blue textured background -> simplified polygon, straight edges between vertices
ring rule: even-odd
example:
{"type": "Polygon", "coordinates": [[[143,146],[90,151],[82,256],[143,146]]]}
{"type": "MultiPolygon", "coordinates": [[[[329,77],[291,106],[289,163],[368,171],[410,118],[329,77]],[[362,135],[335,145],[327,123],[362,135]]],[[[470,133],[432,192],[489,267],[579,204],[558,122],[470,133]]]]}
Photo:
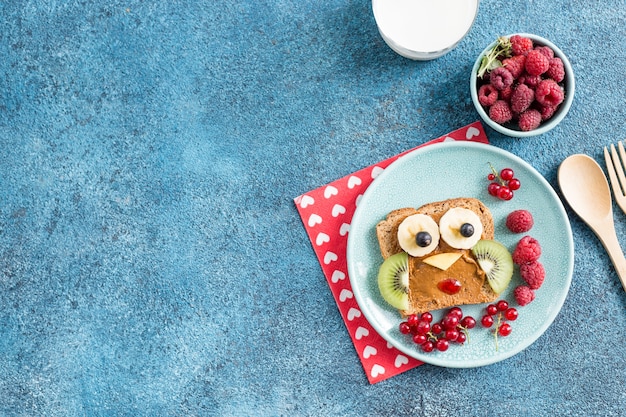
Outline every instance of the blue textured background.
{"type": "MultiPolygon", "coordinates": [[[[146,1],[0,1],[0,367],[0,415],[49,416],[101,415],[338,416],[561,415],[602,416],[623,414],[626,407],[626,296],[598,240],[570,210],[576,248],[575,271],[571,290],[560,315],[544,335],[523,353],[500,363],[479,369],[446,369],[425,365],[375,385],[369,385],[293,204],[295,196],[478,119],[468,91],[468,75],[476,55],[499,34],[528,31],[549,38],[569,56],[577,77],[577,93],[569,115],[556,130],[532,139],[513,140],[488,129],[490,142],[531,162],[556,188],[556,167],[567,155],[584,151],[600,160],[602,146],[626,138],[626,2],[622,0],[482,1],[475,26],[455,50],[432,62],[412,62],[393,53],[379,37],[368,0],[146,1]]],[[[626,248],[626,215],[616,211],[618,235],[626,248]]]]}

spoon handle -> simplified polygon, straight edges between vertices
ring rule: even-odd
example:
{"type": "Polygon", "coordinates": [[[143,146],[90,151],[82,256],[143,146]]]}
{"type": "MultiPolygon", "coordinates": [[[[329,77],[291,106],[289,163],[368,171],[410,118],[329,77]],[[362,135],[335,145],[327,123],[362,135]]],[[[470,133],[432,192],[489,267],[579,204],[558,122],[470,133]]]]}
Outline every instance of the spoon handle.
{"type": "Polygon", "coordinates": [[[626,292],[626,258],[625,258],[616,235],[615,229],[612,225],[608,225],[597,232],[598,236],[608,253],[624,289],[626,292]]]}

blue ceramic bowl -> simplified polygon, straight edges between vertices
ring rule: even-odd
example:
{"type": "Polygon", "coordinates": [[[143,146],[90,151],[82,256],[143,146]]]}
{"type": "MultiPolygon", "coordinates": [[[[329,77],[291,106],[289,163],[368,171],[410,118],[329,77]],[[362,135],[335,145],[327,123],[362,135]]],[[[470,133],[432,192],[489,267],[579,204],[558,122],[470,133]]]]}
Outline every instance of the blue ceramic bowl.
{"type": "MultiPolygon", "coordinates": [[[[555,45],[546,39],[536,35],[524,33],[519,33],[518,35],[532,39],[535,45],[549,46],[554,52],[555,57],[559,57],[563,62],[565,73],[565,80],[561,83],[564,87],[565,96],[564,100],[551,118],[544,122],[536,129],[529,131],[522,131],[514,122],[502,125],[495,122],[490,119],[485,109],[478,100],[478,91],[479,85],[477,77],[477,73],[482,59],[485,54],[496,45],[497,41],[493,42],[482,51],[476,60],[471,72],[470,83],[470,90],[472,101],[477,111],[484,122],[493,129],[505,135],[513,137],[528,137],[540,135],[549,131],[555,127],[561,122],[568,112],[573,101],[575,90],[575,83],[574,74],[570,62],[564,53],[555,45]]],[[[510,37],[515,34],[510,34],[505,37],[510,37]]]]}

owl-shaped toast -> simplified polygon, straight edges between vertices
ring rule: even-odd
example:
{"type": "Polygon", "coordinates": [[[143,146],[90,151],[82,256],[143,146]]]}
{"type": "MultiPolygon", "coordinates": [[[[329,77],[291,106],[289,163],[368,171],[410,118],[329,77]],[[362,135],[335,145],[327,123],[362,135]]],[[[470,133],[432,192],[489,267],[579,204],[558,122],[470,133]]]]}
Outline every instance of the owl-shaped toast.
{"type": "Polygon", "coordinates": [[[403,208],[392,211],[375,227],[381,253],[385,260],[379,272],[379,285],[383,298],[399,310],[403,316],[455,306],[492,302],[509,282],[513,271],[509,252],[494,240],[494,223],[490,210],[476,198],[455,198],[423,205],[418,208],[403,208]],[[494,275],[498,282],[493,283],[494,275]]]}

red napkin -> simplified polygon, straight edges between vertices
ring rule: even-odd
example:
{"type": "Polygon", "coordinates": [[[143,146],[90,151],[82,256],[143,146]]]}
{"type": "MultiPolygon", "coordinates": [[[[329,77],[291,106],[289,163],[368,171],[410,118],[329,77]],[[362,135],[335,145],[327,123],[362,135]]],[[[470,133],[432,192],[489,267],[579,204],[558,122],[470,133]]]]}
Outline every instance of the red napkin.
{"type": "Polygon", "coordinates": [[[346,259],[347,237],[357,201],[376,177],[389,165],[401,156],[417,148],[431,144],[452,140],[458,140],[488,143],[482,124],[478,121],[462,128],[349,175],[299,196],[294,199],[297,208],[326,278],[370,383],[373,384],[423,364],[422,362],[407,356],[395,348],[376,332],[363,315],[354,297],[348,276],[346,259]]]}

